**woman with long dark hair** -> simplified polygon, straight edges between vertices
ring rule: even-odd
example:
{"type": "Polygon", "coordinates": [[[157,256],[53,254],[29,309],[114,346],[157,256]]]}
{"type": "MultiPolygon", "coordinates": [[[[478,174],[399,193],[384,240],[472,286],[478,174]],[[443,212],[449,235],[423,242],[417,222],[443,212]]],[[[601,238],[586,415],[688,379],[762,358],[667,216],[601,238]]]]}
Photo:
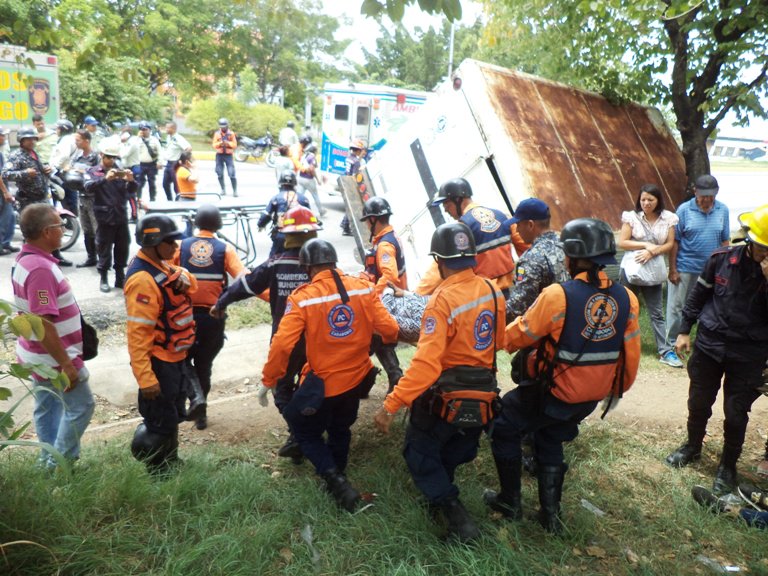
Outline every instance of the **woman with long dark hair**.
{"type": "Polygon", "coordinates": [[[175,172],[179,193],[176,200],[185,201],[194,201],[196,198],[196,189],[198,178],[192,159],[192,153],[186,151],[181,154],[175,166],[175,172]]]}

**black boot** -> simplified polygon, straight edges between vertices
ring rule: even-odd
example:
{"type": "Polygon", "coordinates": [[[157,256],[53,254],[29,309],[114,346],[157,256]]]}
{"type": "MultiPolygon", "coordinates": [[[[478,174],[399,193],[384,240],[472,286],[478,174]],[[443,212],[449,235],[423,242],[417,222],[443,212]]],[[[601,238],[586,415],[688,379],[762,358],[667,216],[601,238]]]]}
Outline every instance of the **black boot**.
{"type": "Polygon", "coordinates": [[[69,267],[74,264],[70,261],[65,259],[61,253],[59,249],[52,251],[53,258],[54,256],[58,261],[58,265],[61,267],[69,267]]]}
{"type": "Polygon", "coordinates": [[[682,445],[674,452],[669,455],[666,459],[667,464],[675,468],[682,468],[695,461],[700,459],[701,455],[701,442],[695,443],[689,441],[682,445]]]}
{"type": "Polygon", "coordinates": [[[730,493],[734,491],[738,484],[738,478],[736,466],[741,450],[731,448],[725,446],[716,474],[713,484],[713,492],[718,496],[730,493]]]}
{"type": "Polygon", "coordinates": [[[124,268],[115,268],[115,280],[114,287],[119,289],[123,289],[125,281],[125,273],[124,268]]]}
{"type": "Polygon", "coordinates": [[[104,271],[99,271],[100,275],[100,291],[104,293],[110,292],[110,288],[108,278],[108,273],[105,269],[104,271]]]}
{"type": "Polygon", "coordinates": [[[89,235],[84,235],[84,243],[87,253],[87,257],[85,261],[81,263],[76,265],[76,268],[80,268],[93,267],[97,265],[96,248],[96,241],[95,236],[89,235]]]}
{"type": "Polygon", "coordinates": [[[494,458],[499,478],[501,489],[498,493],[492,490],[486,490],[483,495],[484,503],[493,510],[501,513],[506,517],[513,520],[522,520],[521,493],[521,480],[522,464],[521,460],[494,458]]]}
{"type": "Polygon", "coordinates": [[[448,524],[448,539],[455,540],[464,543],[471,542],[479,537],[480,532],[475,523],[458,498],[451,498],[440,504],[440,508],[448,524]]]}
{"type": "Polygon", "coordinates": [[[303,454],[299,444],[294,437],[293,434],[290,434],[285,444],[279,449],[277,453],[279,457],[291,458],[294,464],[300,464],[303,460],[303,454]]]}
{"type": "Polygon", "coordinates": [[[237,188],[237,179],[235,178],[231,178],[230,180],[232,185],[233,197],[238,197],[237,188]]]}
{"type": "Polygon", "coordinates": [[[560,504],[565,473],[567,469],[567,465],[563,464],[558,466],[546,465],[539,465],[538,470],[538,487],[540,506],[539,517],[539,521],[546,531],[556,534],[560,534],[564,527],[560,514],[560,504]]]}
{"type": "Polygon", "coordinates": [[[206,416],[207,406],[207,401],[199,380],[194,368],[188,364],[184,363],[183,371],[187,389],[187,396],[189,399],[189,406],[186,411],[186,421],[196,421],[200,418],[206,416]]]}
{"type": "Polygon", "coordinates": [[[349,512],[354,512],[357,505],[360,500],[360,494],[355,488],[351,486],[344,475],[339,472],[335,467],[322,475],[325,481],[328,492],[332,495],[339,506],[349,512]]]}

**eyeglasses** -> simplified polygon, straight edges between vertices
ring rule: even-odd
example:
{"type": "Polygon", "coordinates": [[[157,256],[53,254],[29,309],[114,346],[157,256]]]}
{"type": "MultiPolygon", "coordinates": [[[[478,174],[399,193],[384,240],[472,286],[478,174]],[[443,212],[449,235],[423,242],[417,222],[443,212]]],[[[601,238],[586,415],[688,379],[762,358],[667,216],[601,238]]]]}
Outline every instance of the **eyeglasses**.
{"type": "Polygon", "coordinates": [[[103,156],[106,158],[113,159],[111,160],[116,160],[120,159],[120,156],[116,156],[104,154],[103,156]]]}
{"type": "Polygon", "coordinates": [[[48,228],[58,228],[62,230],[64,230],[67,226],[67,224],[65,223],[57,223],[59,224],[54,224],[46,226],[46,230],[48,228]]]}

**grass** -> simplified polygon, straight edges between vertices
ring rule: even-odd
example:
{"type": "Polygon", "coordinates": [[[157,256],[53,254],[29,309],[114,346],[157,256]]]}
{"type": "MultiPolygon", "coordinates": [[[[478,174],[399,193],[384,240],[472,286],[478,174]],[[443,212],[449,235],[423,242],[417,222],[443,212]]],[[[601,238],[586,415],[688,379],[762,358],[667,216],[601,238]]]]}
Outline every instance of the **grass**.
{"type": "MultiPolygon", "coordinates": [[[[183,446],[184,468],[165,481],[151,479],[129,453],[130,431],[105,443],[92,443],[72,476],[48,476],[34,467],[34,453],[22,450],[0,452],[0,543],[27,541],[36,543],[5,546],[0,561],[0,573],[11,576],[34,575],[248,575],[547,575],[595,574],[632,575],[703,574],[710,570],[697,560],[699,554],[756,574],[768,574],[768,562],[764,561],[765,534],[733,518],[711,515],[691,501],[690,486],[711,481],[720,446],[710,446],[701,465],[675,471],[661,464],[670,442],[665,433],[647,432],[592,417],[581,426],[581,436],[565,448],[570,466],[562,501],[567,531],[560,539],[545,534],[533,517],[537,504],[536,481],[525,476],[523,491],[526,519],[518,524],[505,521],[482,506],[482,489],[498,485],[487,439],[483,439],[477,460],[460,468],[456,476],[464,502],[484,532],[481,541],[471,547],[445,544],[441,538],[443,528],[431,521],[401,457],[404,424],[399,418],[389,438],[374,434],[370,422],[378,401],[363,402],[360,420],[354,429],[349,477],[361,491],[378,493],[374,508],[357,515],[342,513],[322,490],[308,463],[297,467],[272,455],[279,441],[257,429],[247,444],[232,446],[183,446]],[[583,499],[607,513],[601,518],[580,505],[583,499]]],[[[269,321],[268,304],[254,299],[229,308],[231,328],[269,321]]],[[[646,313],[641,314],[644,362],[651,371],[659,367],[646,313]]],[[[509,356],[499,354],[501,382],[508,384],[509,356]]],[[[397,350],[404,366],[409,362],[415,348],[403,345],[397,350]]]]}

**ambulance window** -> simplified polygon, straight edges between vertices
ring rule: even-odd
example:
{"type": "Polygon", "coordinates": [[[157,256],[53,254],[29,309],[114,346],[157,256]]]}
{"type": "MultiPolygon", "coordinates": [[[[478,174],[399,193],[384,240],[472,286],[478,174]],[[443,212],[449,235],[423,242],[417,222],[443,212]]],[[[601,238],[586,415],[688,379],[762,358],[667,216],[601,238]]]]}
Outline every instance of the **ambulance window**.
{"type": "Polygon", "coordinates": [[[357,113],[356,124],[359,126],[366,126],[369,124],[370,116],[370,107],[357,107],[357,113]]]}
{"type": "Polygon", "coordinates": [[[334,112],[334,120],[347,121],[349,117],[349,105],[336,105],[334,112]]]}

